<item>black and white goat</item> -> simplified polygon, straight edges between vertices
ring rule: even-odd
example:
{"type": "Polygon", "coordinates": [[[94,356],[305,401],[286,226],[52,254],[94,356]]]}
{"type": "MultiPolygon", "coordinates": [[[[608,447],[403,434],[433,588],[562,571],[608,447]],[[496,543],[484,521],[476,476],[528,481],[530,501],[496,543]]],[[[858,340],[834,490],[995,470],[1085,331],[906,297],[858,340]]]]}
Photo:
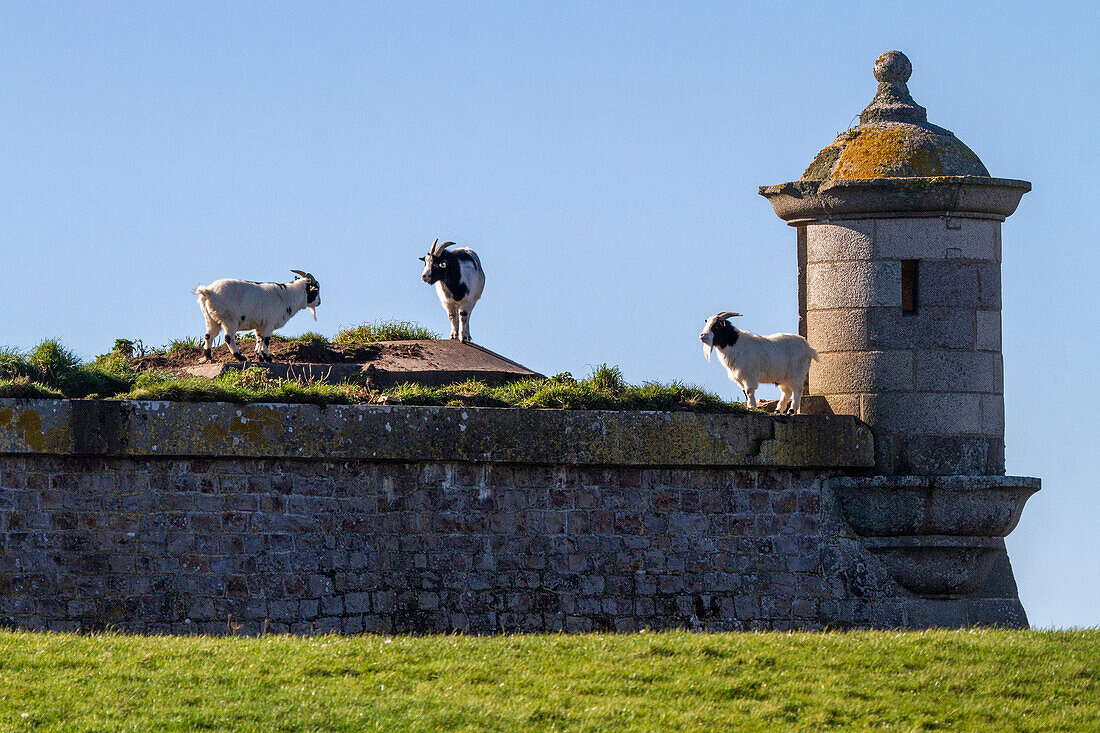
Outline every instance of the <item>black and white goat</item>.
{"type": "Polygon", "coordinates": [[[255,282],[224,278],[194,289],[206,322],[204,355],[208,360],[212,358],[212,343],[223,328],[226,342],[230,351],[238,361],[247,361],[236,345],[236,332],[254,330],[256,338],[255,353],[258,360],[270,361],[269,347],[271,334],[286,323],[291,317],[304,308],[308,308],[316,321],[315,307],[320,305],[319,284],[311,274],[293,269],[295,280],[289,283],[255,282]]]}
{"type": "Polygon", "coordinates": [[[451,323],[450,338],[470,343],[469,317],[484,288],[485,278],[478,255],[468,247],[446,251],[454,242],[445,242],[439,246],[437,238],[426,256],[418,258],[425,263],[422,279],[425,283],[434,284],[441,303],[451,323]]]}
{"type": "Polygon", "coordinates": [[[718,350],[720,360],[725,367],[731,380],[739,384],[744,392],[750,408],[757,407],[755,391],[760,383],[778,384],[782,396],[775,411],[781,414],[796,413],[800,410],[802,393],[811,361],[817,358],[817,353],[803,337],[793,334],[775,334],[766,337],[738,330],[728,322],[728,318],[742,315],[734,312],[723,312],[708,319],[700,336],[705,356],[709,362],[712,348],[718,350]]]}

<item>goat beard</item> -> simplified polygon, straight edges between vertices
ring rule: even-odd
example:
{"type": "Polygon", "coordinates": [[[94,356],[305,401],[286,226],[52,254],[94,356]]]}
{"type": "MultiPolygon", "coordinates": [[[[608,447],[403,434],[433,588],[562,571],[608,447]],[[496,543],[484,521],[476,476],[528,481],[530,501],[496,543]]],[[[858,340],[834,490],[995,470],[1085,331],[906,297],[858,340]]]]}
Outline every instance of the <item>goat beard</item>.
{"type": "Polygon", "coordinates": [[[312,316],[315,321],[317,320],[317,316],[315,307],[308,307],[309,311],[311,312],[312,316]]]}
{"type": "Polygon", "coordinates": [[[708,344],[704,342],[702,346],[703,346],[703,352],[708,364],[711,360],[712,345],[708,344]]]}

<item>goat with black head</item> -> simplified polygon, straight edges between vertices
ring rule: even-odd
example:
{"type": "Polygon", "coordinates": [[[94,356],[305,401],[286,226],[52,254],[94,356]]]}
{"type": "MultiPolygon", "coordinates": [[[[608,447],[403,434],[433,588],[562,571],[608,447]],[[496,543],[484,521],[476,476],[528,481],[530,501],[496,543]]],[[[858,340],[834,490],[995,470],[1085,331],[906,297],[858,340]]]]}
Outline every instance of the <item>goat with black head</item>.
{"type": "Polygon", "coordinates": [[[212,358],[212,343],[224,328],[226,344],[233,356],[240,361],[246,361],[237,346],[235,334],[239,331],[254,330],[256,338],[255,353],[258,360],[270,361],[269,347],[271,334],[286,323],[294,314],[307,307],[316,321],[316,306],[320,306],[319,283],[310,273],[292,269],[296,276],[291,283],[257,282],[226,278],[220,279],[194,290],[206,321],[204,355],[208,360],[212,358]]]}
{"type": "Polygon", "coordinates": [[[743,389],[749,408],[757,407],[755,392],[760,383],[777,384],[782,396],[776,408],[777,413],[797,413],[800,409],[803,389],[812,359],[817,359],[817,353],[803,337],[793,334],[780,333],[765,337],[739,330],[727,321],[742,314],[731,312],[723,312],[709,318],[700,336],[705,356],[709,362],[712,349],[716,349],[729,377],[743,389]]]}
{"type": "Polygon", "coordinates": [[[426,256],[418,258],[426,264],[421,277],[425,283],[434,284],[441,303],[451,323],[450,338],[470,343],[469,317],[484,288],[485,278],[478,255],[469,248],[447,249],[456,243],[450,241],[440,244],[436,238],[426,256]]]}

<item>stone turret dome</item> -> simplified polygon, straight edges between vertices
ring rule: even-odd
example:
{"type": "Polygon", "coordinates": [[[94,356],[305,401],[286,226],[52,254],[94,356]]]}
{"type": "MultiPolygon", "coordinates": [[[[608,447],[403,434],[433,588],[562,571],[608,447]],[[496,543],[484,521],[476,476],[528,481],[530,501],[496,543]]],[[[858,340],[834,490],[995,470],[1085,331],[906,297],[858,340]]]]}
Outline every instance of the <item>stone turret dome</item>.
{"type": "Polygon", "coordinates": [[[875,60],[874,74],[879,83],[876,96],[860,115],[860,125],[840,134],[834,143],[820,151],[801,177],[803,181],[857,180],[949,176],[974,176],[989,177],[989,172],[979,158],[949,130],[928,123],[926,110],[914,101],[906,86],[913,69],[909,60],[901,51],[886,51],[875,60]]]}
{"type": "Polygon", "coordinates": [[[879,85],[875,97],[860,115],[860,125],[841,133],[833,143],[819,152],[799,180],[760,188],[760,194],[768,199],[777,215],[795,227],[807,222],[846,216],[873,216],[881,214],[950,213],[990,214],[1002,217],[1011,215],[1031,184],[1022,180],[993,178],[977,155],[950,131],[927,122],[927,111],[913,100],[906,84],[913,70],[909,59],[899,51],[886,51],[875,60],[874,73],[879,85]]]}

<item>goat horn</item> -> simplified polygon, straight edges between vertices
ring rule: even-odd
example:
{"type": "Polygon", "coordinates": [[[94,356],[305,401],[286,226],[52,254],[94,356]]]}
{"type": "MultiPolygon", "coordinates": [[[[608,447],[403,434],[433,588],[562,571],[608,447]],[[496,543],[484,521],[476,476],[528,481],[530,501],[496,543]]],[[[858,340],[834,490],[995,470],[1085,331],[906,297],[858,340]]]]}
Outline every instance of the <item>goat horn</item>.
{"type": "Polygon", "coordinates": [[[291,272],[297,275],[307,279],[311,276],[304,272],[299,270],[293,270],[292,268],[291,272]]]}
{"type": "Polygon", "coordinates": [[[718,313],[717,318],[721,320],[725,320],[731,317],[737,317],[743,314],[732,312],[723,312],[719,314],[718,313]]]}
{"type": "Polygon", "coordinates": [[[437,254],[441,253],[448,247],[457,243],[451,241],[447,241],[438,247],[435,253],[437,254]]]}
{"type": "Polygon", "coordinates": [[[435,254],[436,250],[436,246],[438,243],[438,238],[435,238],[435,239],[429,249],[429,254],[435,254]]]}

